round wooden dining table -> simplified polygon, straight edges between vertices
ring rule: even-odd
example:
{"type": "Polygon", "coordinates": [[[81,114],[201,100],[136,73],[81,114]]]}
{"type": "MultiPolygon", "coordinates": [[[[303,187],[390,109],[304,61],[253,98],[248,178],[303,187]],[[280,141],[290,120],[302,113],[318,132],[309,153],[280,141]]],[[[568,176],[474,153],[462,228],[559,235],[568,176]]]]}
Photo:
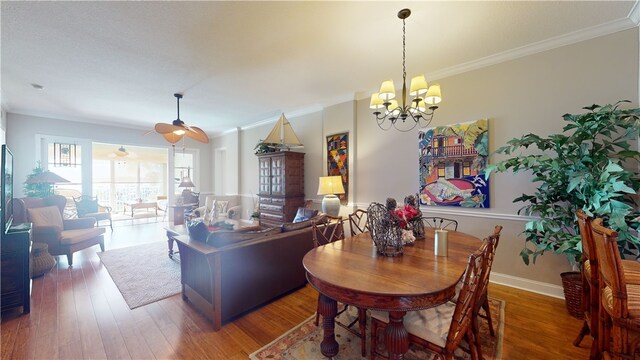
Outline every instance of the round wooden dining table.
{"type": "Polygon", "coordinates": [[[336,356],[339,348],[334,331],[337,301],[360,308],[389,311],[389,324],[385,327],[384,340],[390,359],[402,359],[409,348],[408,334],[403,324],[403,318],[407,311],[424,309],[439,305],[451,299],[455,294],[456,285],[464,273],[469,255],[480,248],[482,241],[475,236],[455,231],[448,231],[448,256],[434,256],[434,229],[425,229],[425,239],[417,240],[410,246],[405,246],[403,255],[388,257],[377,253],[369,232],[362,233],[350,238],[318,247],[308,252],[303,259],[309,283],[320,293],[319,302],[319,312],[323,318],[323,340],[321,344],[321,353],[328,357],[336,356]]]}

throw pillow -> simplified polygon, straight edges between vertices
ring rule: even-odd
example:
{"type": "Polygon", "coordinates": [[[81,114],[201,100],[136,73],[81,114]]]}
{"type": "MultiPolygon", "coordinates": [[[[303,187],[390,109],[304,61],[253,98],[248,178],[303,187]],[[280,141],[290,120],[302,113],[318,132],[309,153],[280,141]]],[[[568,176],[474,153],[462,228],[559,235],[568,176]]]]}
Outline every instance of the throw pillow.
{"type": "Polygon", "coordinates": [[[318,224],[322,224],[327,222],[326,214],[322,214],[314,217],[308,220],[295,223],[283,223],[281,227],[283,232],[293,231],[303,229],[309,227],[311,227],[314,222],[318,224]]]}
{"type": "Polygon", "coordinates": [[[227,212],[228,203],[230,203],[227,201],[216,201],[216,214],[219,218],[221,216],[225,216],[227,212]]]}
{"type": "Polygon", "coordinates": [[[32,208],[28,208],[28,216],[34,227],[55,226],[62,230],[63,228],[63,221],[60,212],[59,208],[55,206],[46,206],[48,207],[32,208]]]}
{"type": "Polygon", "coordinates": [[[296,223],[308,220],[317,215],[318,211],[318,210],[303,208],[304,207],[299,207],[295,216],[292,223],[296,223]]]}
{"type": "Polygon", "coordinates": [[[269,228],[264,230],[256,231],[243,232],[235,231],[218,231],[210,233],[207,239],[207,244],[217,248],[236,243],[261,237],[266,236],[277,234],[281,232],[281,228],[269,228]]]}

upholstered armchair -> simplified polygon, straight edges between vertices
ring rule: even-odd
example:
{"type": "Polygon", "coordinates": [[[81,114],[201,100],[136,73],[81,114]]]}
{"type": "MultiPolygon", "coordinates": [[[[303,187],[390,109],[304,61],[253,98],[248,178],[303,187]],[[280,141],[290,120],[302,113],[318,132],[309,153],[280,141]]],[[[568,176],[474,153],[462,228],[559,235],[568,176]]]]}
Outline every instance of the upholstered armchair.
{"type": "Polygon", "coordinates": [[[197,208],[193,211],[194,218],[204,219],[203,221],[208,222],[213,219],[220,218],[225,218],[237,220],[241,218],[242,212],[242,207],[239,195],[220,196],[212,195],[207,195],[205,198],[205,205],[197,208]]]}
{"type": "Polygon", "coordinates": [[[104,228],[95,227],[96,220],[92,217],[63,220],[62,216],[66,203],[66,197],[59,195],[55,195],[45,198],[20,198],[14,199],[14,221],[17,223],[32,222],[32,239],[35,244],[39,242],[48,244],[48,250],[51,255],[66,255],[69,266],[73,264],[73,253],[94,245],[100,245],[101,251],[104,251],[104,228]]]}

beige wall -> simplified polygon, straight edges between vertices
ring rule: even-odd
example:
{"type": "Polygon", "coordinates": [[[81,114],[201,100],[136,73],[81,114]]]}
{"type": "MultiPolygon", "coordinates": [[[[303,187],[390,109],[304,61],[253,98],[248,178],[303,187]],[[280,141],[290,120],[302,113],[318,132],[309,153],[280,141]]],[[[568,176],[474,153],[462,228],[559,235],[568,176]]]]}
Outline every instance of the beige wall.
{"type": "MultiPolygon", "coordinates": [[[[621,99],[633,100],[632,106],[638,106],[639,62],[638,27],[613,34],[438,80],[442,87],[444,100],[431,126],[445,125],[485,118],[490,118],[490,150],[494,150],[510,139],[531,132],[543,135],[561,131],[564,124],[562,114],[580,112],[583,106],[611,103],[621,99]]],[[[350,158],[351,181],[349,202],[356,207],[365,207],[372,201],[383,202],[387,196],[402,199],[406,194],[417,192],[417,130],[406,133],[379,130],[368,106],[368,98],[330,106],[320,111],[299,117],[289,117],[294,129],[305,146],[305,183],[306,197],[313,200],[318,208],[321,197],[315,194],[318,176],[326,174],[325,136],[343,131],[350,132],[350,158]]],[[[494,268],[492,280],[552,294],[561,294],[559,272],[571,270],[564,257],[548,254],[538,259],[536,266],[525,266],[518,255],[525,241],[521,234],[526,218],[516,215],[520,205],[511,203],[514,198],[535,188],[527,174],[515,175],[508,173],[491,176],[491,209],[470,209],[430,207],[422,210],[428,214],[441,214],[461,221],[460,230],[482,237],[491,233],[495,224],[503,225],[504,229],[494,268]]],[[[264,138],[271,128],[270,124],[240,130],[240,194],[248,195],[257,193],[257,162],[252,149],[260,138],[264,138]]],[[[251,196],[245,196],[248,205],[251,196]]],[[[352,211],[350,206],[342,212],[352,211]]]]}

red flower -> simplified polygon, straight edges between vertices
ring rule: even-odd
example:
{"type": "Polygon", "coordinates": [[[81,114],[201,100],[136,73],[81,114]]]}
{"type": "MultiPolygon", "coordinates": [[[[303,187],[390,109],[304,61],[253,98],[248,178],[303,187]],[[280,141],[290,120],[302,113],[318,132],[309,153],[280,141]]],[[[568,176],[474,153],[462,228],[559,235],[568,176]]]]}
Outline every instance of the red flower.
{"type": "Polygon", "coordinates": [[[418,211],[413,207],[409,205],[405,205],[401,208],[398,208],[393,212],[395,216],[397,216],[399,220],[399,224],[402,229],[406,229],[408,221],[412,220],[416,217],[418,216],[418,211]]]}

